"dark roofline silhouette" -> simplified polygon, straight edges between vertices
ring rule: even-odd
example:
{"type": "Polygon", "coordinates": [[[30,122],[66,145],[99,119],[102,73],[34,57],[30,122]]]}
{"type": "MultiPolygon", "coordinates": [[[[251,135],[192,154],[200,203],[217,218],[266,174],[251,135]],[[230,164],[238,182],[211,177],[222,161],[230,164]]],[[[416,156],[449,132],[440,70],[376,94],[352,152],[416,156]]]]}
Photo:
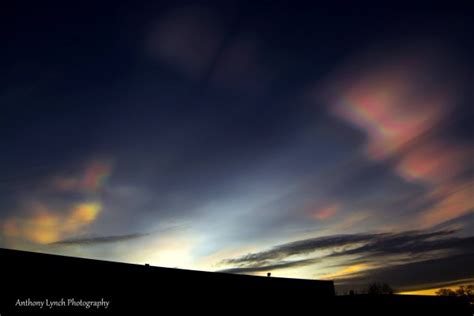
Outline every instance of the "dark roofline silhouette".
{"type": "Polygon", "coordinates": [[[326,281],[254,276],[157,267],[46,254],[5,249],[0,249],[1,273],[10,277],[2,278],[0,296],[0,313],[7,315],[25,311],[48,314],[48,309],[41,310],[34,307],[15,307],[16,300],[71,298],[89,300],[107,300],[111,302],[108,309],[93,311],[99,313],[122,314],[127,312],[137,315],[137,311],[150,310],[157,312],[172,310],[188,313],[204,312],[208,314],[228,314],[230,310],[235,313],[263,312],[261,313],[277,312],[290,308],[294,313],[329,309],[338,313],[350,313],[381,314],[385,310],[405,314],[419,308],[426,314],[434,315],[442,312],[448,315],[472,315],[468,305],[463,301],[453,298],[407,296],[403,295],[361,296],[335,296],[333,281],[326,281]]]}

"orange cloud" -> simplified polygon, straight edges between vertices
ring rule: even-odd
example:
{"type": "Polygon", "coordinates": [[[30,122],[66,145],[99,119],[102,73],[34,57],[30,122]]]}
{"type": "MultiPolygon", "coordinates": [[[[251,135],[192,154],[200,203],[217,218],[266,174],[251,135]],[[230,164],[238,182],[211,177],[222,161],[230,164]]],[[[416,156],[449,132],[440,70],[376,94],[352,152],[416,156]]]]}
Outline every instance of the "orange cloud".
{"type": "Polygon", "coordinates": [[[3,233],[7,238],[25,240],[40,244],[46,244],[57,241],[68,236],[70,234],[78,232],[94,221],[101,210],[101,205],[97,202],[85,202],[75,206],[66,212],[60,212],[49,209],[43,205],[37,203],[32,206],[32,215],[23,217],[12,217],[5,220],[2,224],[3,233]]]}
{"type": "Polygon", "coordinates": [[[25,226],[22,231],[24,235],[28,240],[43,244],[55,241],[60,236],[60,232],[57,227],[60,225],[61,221],[59,216],[53,213],[49,212],[45,210],[41,210],[31,219],[25,219],[25,226]]]}
{"type": "Polygon", "coordinates": [[[99,211],[100,211],[101,207],[99,203],[82,203],[75,207],[70,217],[71,220],[77,222],[90,222],[94,220],[97,216],[99,211]]]}
{"type": "Polygon", "coordinates": [[[333,273],[326,274],[322,276],[322,279],[326,279],[330,280],[337,279],[343,277],[363,271],[369,269],[371,266],[367,264],[363,263],[361,264],[357,264],[349,266],[333,273]]]}
{"type": "Polygon", "coordinates": [[[102,209],[101,203],[97,194],[103,187],[112,170],[112,164],[110,160],[103,160],[97,159],[88,162],[78,174],[63,176],[57,176],[50,180],[50,184],[47,188],[48,198],[44,198],[38,197],[35,203],[27,203],[23,210],[24,214],[5,219],[0,224],[2,230],[2,235],[8,238],[10,243],[17,241],[26,241],[41,244],[46,244],[63,239],[75,233],[79,232],[95,221],[102,209]],[[82,202],[67,205],[60,208],[48,204],[49,196],[63,193],[64,191],[78,193],[88,198],[82,202]],[[95,201],[89,201],[92,197],[95,201]]]}

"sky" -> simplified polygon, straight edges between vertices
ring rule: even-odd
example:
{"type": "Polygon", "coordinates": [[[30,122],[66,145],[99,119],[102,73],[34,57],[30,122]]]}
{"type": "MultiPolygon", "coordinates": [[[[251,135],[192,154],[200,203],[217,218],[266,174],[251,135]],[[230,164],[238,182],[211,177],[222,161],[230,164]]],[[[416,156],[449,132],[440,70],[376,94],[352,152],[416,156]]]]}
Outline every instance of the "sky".
{"type": "Polygon", "coordinates": [[[467,4],[449,7],[432,4],[385,6],[261,0],[220,2],[204,1],[29,2],[2,4],[0,99],[0,247],[114,261],[189,269],[297,278],[334,280],[339,293],[362,288],[373,281],[387,282],[399,292],[412,292],[474,283],[474,200],[473,91],[474,47],[472,9],[467,4]]]}

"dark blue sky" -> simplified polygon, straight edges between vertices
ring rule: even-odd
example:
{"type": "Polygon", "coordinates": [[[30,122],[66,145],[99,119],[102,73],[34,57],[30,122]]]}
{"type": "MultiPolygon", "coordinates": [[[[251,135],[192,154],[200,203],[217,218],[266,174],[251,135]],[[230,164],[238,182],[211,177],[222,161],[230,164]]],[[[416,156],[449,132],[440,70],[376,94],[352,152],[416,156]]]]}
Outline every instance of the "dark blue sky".
{"type": "Polygon", "coordinates": [[[334,4],[289,1],[169,2],[26,2],[2,5],[0,100],[2,112],[0,119],[0,243],[2,247],[186,268],[262,274],[275,270],[276,275],[309,278],[334,278],[342,288],[356,287],[373,280],[390,282],[403,291],[473,282],[473,264],[461,269],[454,262],[472,257],[473,166],[472,93],[474,50],[472,8],[466,4],[449,7],[429,3],[389,6],[334,4]],[[443,277],[427,273],[427,279],[410,281],[409,275],[421,265],[434,270],[439,263],[451,267],[443,277]]]}

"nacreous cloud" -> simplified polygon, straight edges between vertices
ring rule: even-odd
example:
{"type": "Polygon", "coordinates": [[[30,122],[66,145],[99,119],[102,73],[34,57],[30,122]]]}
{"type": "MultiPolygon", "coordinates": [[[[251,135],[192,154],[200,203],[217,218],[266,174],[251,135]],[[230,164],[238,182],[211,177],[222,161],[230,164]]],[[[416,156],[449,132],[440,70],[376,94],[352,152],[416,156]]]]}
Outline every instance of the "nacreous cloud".
{"type": "Polygon", "coordinates": [[[425,187],[428,193],[419,199],[432,204],[423,210],[414,221],[416,227],[429,228],[464,215],[472,211],[474,199],[465,189],[473,186],[470,176],[466,176],[473,167],[474,152],[471,145],[448,136],[449,125],[463,91],[463,84],[453,67],[441,66],[437,58],[429,54],[412,51],[390,57],[389,53],[383,60],[369,59],[370,63],[354,63],[339,72],[329,83],[322,95],[326,95],[330,110],[334,115],[361,130],[366,135],[365,154],[369,160],[388,164],[394,173],[404,180],[425,187]],[[448,83],[446,77],[450,78],[448,83]]]}
{"type": "Polygon", "coordinates": [[[95,222],[104,209],[100,194],[106,184],[106,180],[111,173],[112,165],[109,161],[96,159],[86,162],[79,172],[71,173],[65,172],[59,175],[54,175],[46,179],[39,180],[37,187],[19,197],[18,205],[19,213],[0,220],[0,226],[5,245],[9,247],[55,243],[63,239],[84,233],[91,224],[95,222]]]}

